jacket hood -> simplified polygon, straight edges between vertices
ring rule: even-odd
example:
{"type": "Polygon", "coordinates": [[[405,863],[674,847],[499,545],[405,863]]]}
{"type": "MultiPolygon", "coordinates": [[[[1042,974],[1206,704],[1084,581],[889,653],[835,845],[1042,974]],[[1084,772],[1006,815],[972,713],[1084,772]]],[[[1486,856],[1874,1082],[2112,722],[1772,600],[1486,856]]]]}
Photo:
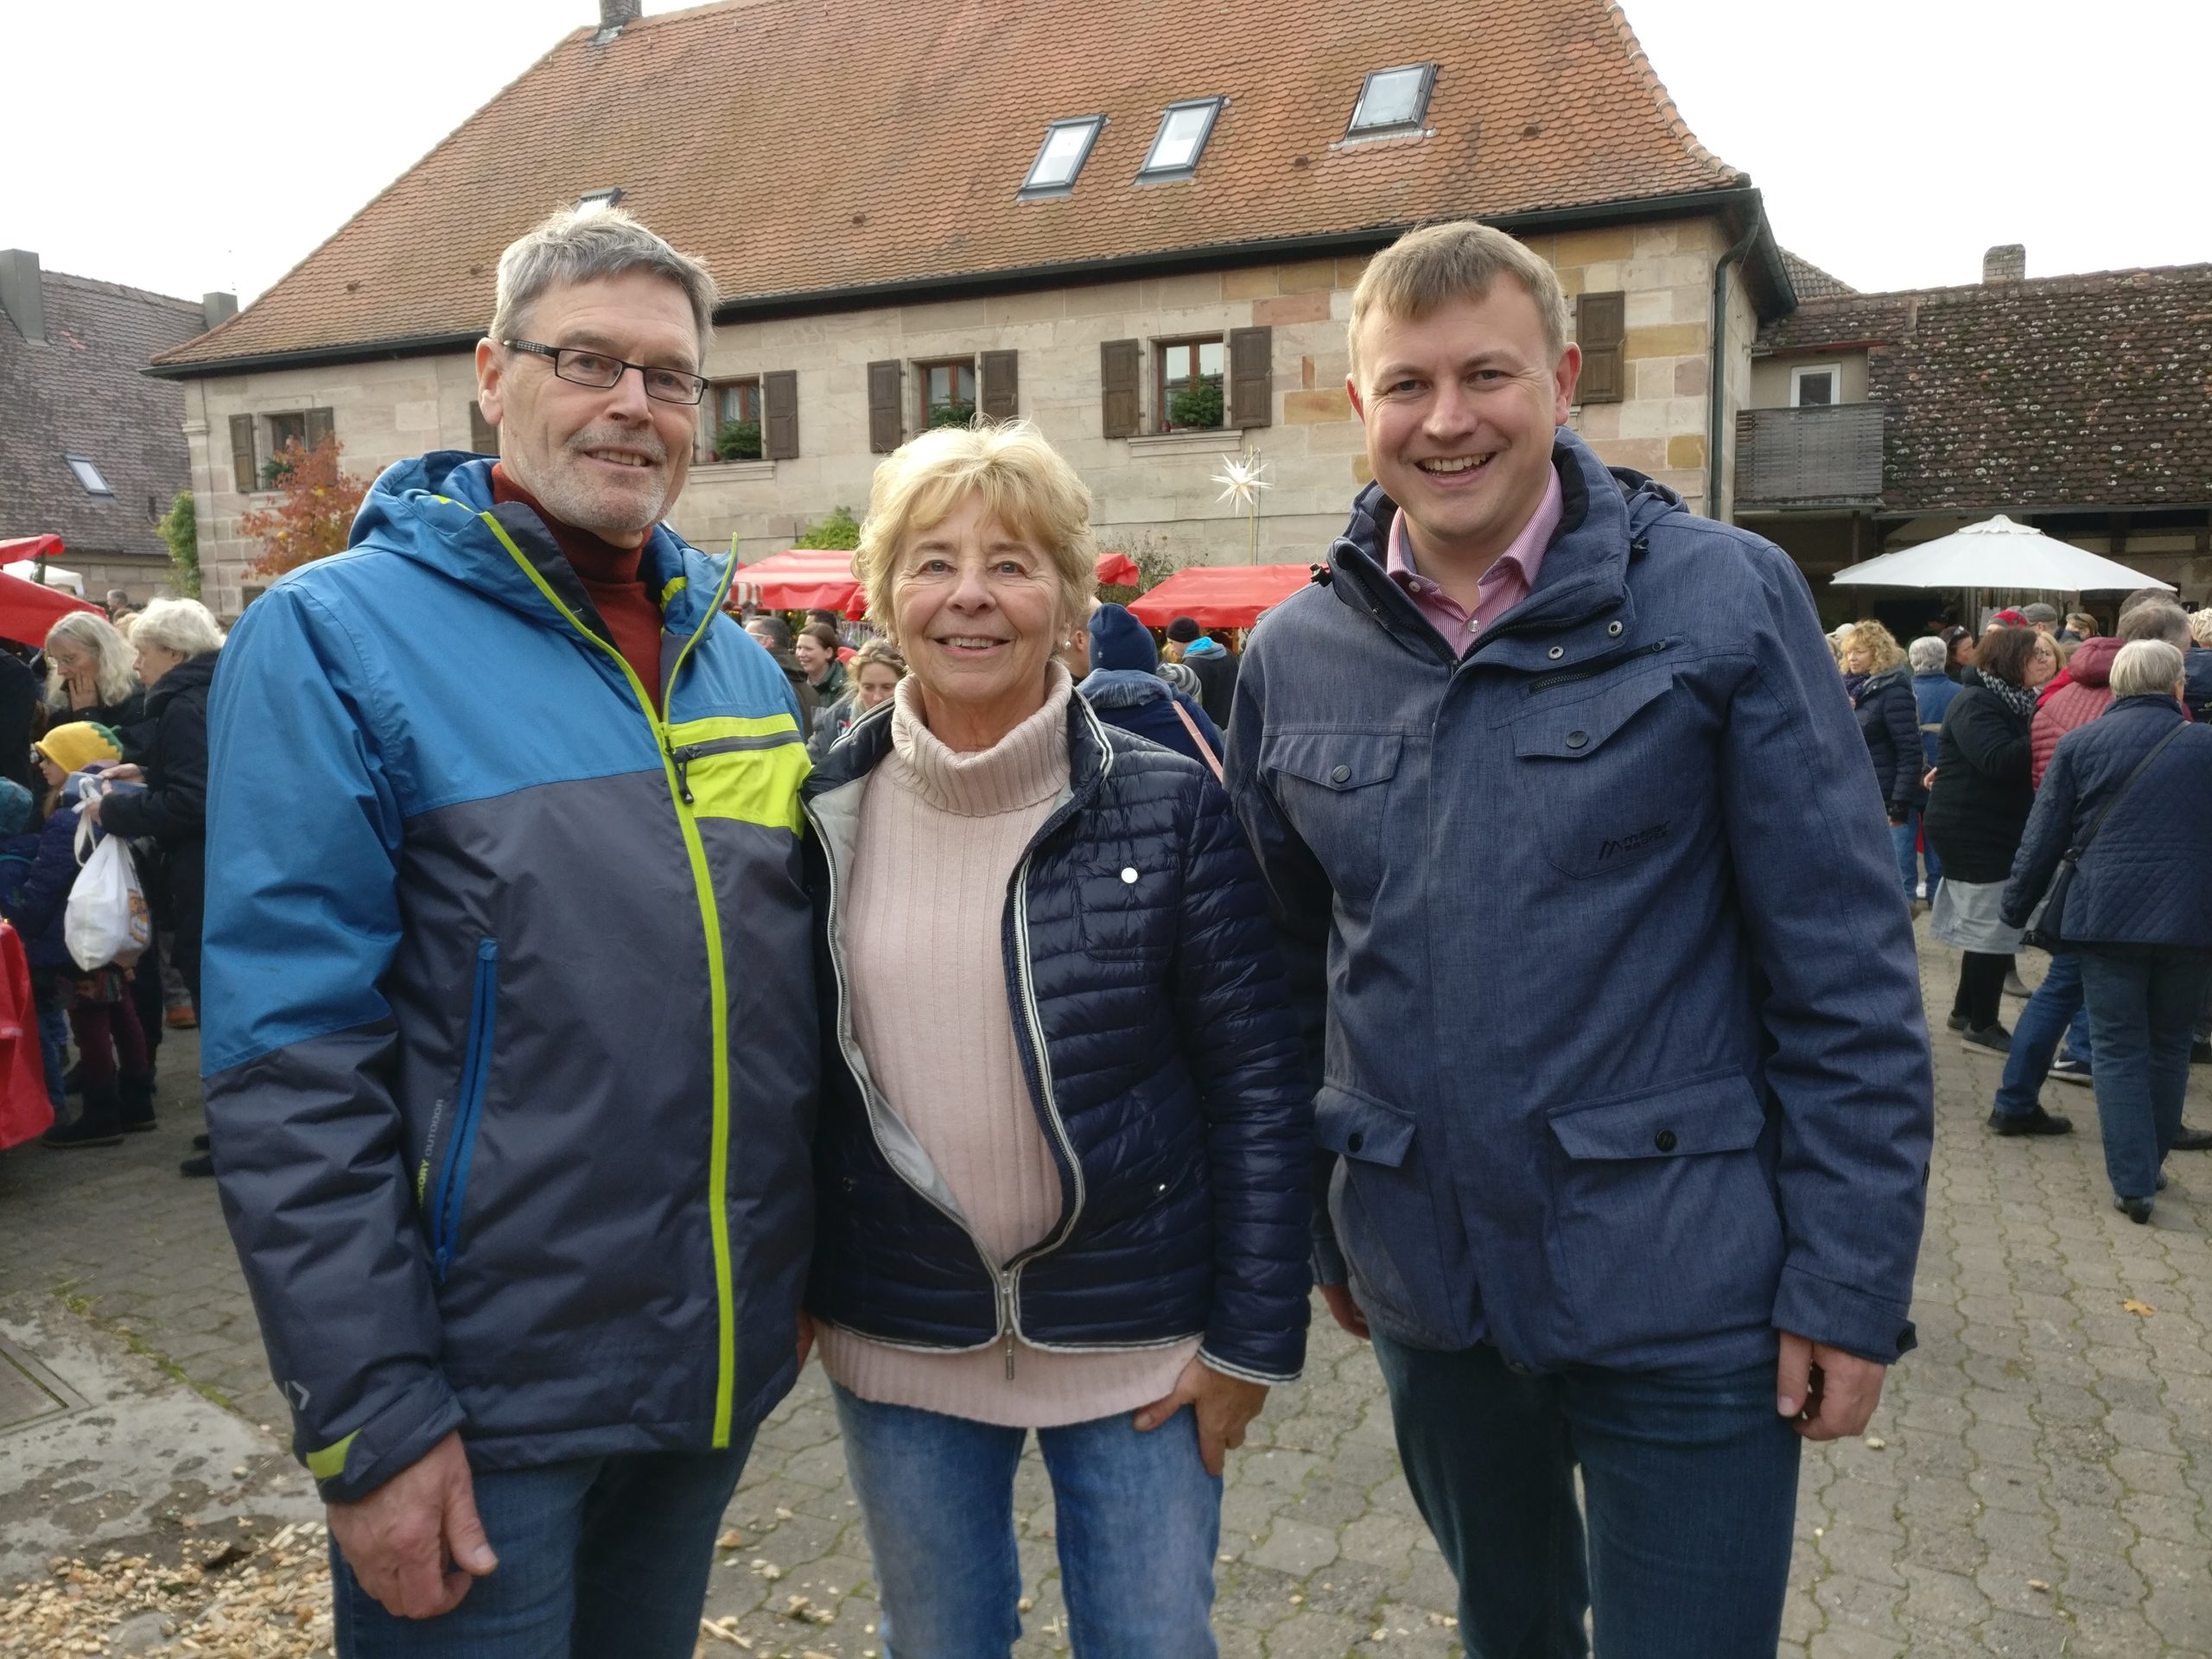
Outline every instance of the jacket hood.
{"type": "Polygon", "coordinates": [[[1077,685],[1078,693],[1097,709],[1131,708],[1172,698],[1174,690],[1155,672],[1126,669],[1096,669],[1077,685]]]}
{"type": "Polygon", "coordinates": [[[1093,671],[1133,671],[1148,674],[1155,672],[1159,661],[1157,650],[1148,630],[1124,607],[1117,604],[1102,604],[1089,619],[1090,658],[1093,671]]]}
{"type": "Polygon", "coordinates": [[[2099,689],[2108,688],[2111,667],[2123,643],[2115,638],[2099,636],[2086,639],[2078,646],[2066,664],[2072,683],[2099,689]]]}
{"type": "Polygon", "coordinates": [[[1910,677],[1910,666],[1900,664],[1866,677],[1859,687],[1860,696],[1879,690],[1893,683],[1906,683],[1910,677]]]}
{"type": "Polygon", "coordinates": [[[1201,635],[1198,639],[1191,642],[1185,647],[1185,659],[1195,656],[1227,656],[1227,650],[1220,642],[1208,636],[1201,635]]]}

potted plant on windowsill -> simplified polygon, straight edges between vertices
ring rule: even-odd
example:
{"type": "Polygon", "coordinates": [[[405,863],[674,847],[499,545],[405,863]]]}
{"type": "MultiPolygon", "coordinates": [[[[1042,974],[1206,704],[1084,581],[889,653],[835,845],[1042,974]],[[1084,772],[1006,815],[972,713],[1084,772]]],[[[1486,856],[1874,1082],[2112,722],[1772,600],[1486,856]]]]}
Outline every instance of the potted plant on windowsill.
{"type": "Polygon", "coordinates": [[[968,402],[953,402],[935,406],[931,411],[929,425],[931,429],[942,427],[965,427],[972,424],[976,412],[975,404],[968,402]]]}
{"type": "Polygon", "coordinates": [[[1207,378],[1178,388],[1170,394],[1167,402],[1168,425],[1170,430],[1211,429],[1222,427],[1224,410],[1222,388],[1218,379],[1207,378]]]}
{"type": "Polygon", "coordinates": [[[763,450],[761,429],[758,421],[734,420],[723,423],[717,431],[715,446],[715,458],[720,461],[753,461],[762,459],[763,450]]]}

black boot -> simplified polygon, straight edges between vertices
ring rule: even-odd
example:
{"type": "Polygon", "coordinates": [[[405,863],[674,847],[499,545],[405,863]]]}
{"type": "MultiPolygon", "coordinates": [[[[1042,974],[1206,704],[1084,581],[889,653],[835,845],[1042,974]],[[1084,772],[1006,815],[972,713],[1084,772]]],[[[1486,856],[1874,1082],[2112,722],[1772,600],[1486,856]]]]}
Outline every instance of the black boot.
{"type": "Polygon", "coordinates": [[[154,1103],[155,1074],[149,1067],[143,1072],[122,1074],[118,1085],[121,1105],[119,1126],[125,1133],[149,1132],[157,1128],[154,1103]]]}
{"type": "Polygon", "coordinates": [[[122,1103],[115,1084],[101,1087],[87,1085],[84,1103],[78,1116],[68,1124],[52,1127],[41,1138],[43,1145],[60,1150],[120,1145],[123,1136],[121,1125],[122,1103]]]}

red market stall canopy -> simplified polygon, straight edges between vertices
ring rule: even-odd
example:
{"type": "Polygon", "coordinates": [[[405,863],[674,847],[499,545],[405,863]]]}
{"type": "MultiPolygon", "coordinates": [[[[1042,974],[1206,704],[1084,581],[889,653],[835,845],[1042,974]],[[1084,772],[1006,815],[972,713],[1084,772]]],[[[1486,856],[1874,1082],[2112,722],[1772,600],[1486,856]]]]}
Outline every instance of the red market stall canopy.
{"type": "MultiPolygon", "coordinates": [[[[100,607],[16,575],[0,570],[0,638],[36,647],[41,645],[49,629],[62,616],[79,610],[105,615],[100,607]]],[[[60,537],[48,535],[0,542],[0,563],[56,556],[64,550],[60,537]]]]}
{"type": "Polygon", "coordinates": [[[1311,567],[1304,564],[1190,567],[1174,574],[1130,604],[1128,610],[1147,626],[1163,627],[1179,616],[1190,615],[1202,628],[1249,627],[1264,613],[1311,581],[1311,567]]]}
{"type": "MultiPolygon", "coordinates": [[[[847,615],[858,615],[867,601],[851,570],[853,554],[848,550],[792,549],[740,567],[733,583],[732,600],[771,610],[828,609],[847,615]]],[[[1135,585],[1141,578],[1138,567],[1128,555],[1116,552],[1098,556],[1094,579],[1098,585],[1135,585]]]]}

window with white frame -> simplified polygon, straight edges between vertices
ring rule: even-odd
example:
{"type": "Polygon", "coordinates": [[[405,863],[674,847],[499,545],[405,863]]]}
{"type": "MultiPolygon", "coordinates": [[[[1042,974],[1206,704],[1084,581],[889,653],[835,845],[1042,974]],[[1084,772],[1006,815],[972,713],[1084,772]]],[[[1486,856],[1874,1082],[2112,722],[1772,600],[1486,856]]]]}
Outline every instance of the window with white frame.
{"type": "Polygon", "coordinates": [[[1840,366],[1836,365],[1798,365],[1792,370],[1790,406],[1796,408],[1831,406],[1842,402],[1840,366]]]}

